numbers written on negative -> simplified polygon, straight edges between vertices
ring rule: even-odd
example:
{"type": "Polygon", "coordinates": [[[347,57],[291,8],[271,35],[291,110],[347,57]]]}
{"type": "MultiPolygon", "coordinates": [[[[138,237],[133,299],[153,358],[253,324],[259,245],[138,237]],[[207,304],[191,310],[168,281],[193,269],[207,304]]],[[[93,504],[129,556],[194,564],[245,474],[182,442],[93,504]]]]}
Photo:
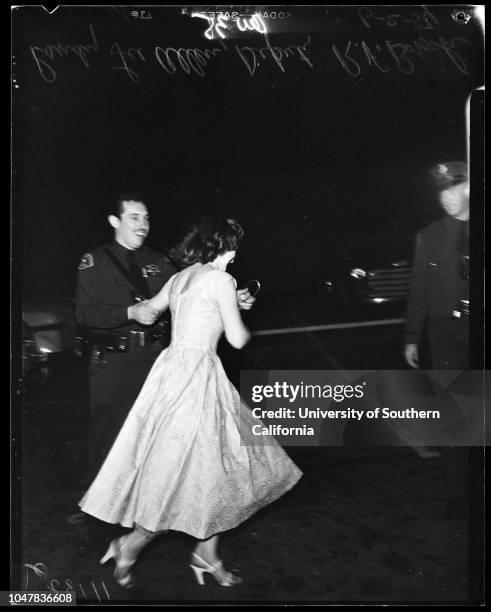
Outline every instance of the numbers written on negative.
{"type": "Polygon", "coordinates": [[[98,599],[98,602],[111,600],[110,594],[104,581],[96,582],[91,580],[81,581],[70,578],[64,578],[63,581],[50,577],[47,566],[42,561],[34,564],[26,563],[22,566],[26,569],[26,581],[24,587],[24,591],[29,591],[29,586],[35,578],[41,579],[41,585],[37,584],[37,587],[41,586],[52,594],[59,594],[63,593],[76,592],[78,597],[82,596],[86,600],[98,599]]]}

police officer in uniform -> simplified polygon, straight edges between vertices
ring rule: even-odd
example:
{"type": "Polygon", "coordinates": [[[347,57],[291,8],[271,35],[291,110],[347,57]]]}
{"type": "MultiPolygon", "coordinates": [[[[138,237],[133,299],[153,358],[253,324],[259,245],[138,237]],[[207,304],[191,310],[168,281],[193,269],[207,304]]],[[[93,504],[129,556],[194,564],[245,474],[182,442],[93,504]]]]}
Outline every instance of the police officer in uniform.
{"type": "MultiPolygon", "coordinates": [[[[446,215],[428,226],[417,236],[412,281],[408,305],[404,354],[407,362],[412,368],[418,368],[422,360],[421,347],[425,331],[428,339],[430,368],[437,370],[464,370],[469,368],[469,188],[467,164],[457,161],[438,164],[430,173],[439,195],[439,201],[446,215]]],[[[467,456],[465,448],[449,447],[444,450],[443,457],[445,463],[448,489],[447,518],[463,518],[465,511],[465,489],[467,456]]]]}
{"type": "Polygon", "coordinates": [[[87,328],[90,351],[89,377],[91,425],[89,444],[89,479],[95,476],[120,429],[156,357],[170,341],[169,318],[159,318],[159,312],[146,306],[148,299],[155,295],[176,271],[164,256],[143,246],[149,230],[149,217],[147,208],[138,194],[127,194],[118,199],[115,210],[107,217],[114,230],[114,242],[84,254],[79,264],[76,314],[81,325],[87,328]]]}
{"type": "Polygon", "coordinates": [[[425,326],[428,334],[432,369],[467,370],[469,359],[468,351],[469,279],[469,189],[467,166],[464,162],[451,162],[437,165],[432,171],[433,179],[439,191],[439,199],[446,216],[425,228],[417,237],[412,282],[407,312],[405,357],[411,367],[418,367],[421,343],[425,326]]]}
{"type": "Polygon", "coordinates": [[[439,200],[447,215],[425,228],[417,237],[412,280],[407,312],[405,357],[410,366],[415,368],[419,365],[421,341],[426,327],[428,335],[432,369],[438,370],[461,370],[469,368],[469,188],[467,165],[462,162],[451,162],[444,164],[439,164],[431,172],[439,193],[439,200]]]}
{"type": "MultiPolygon", "coordinates": [[[[114,231],[114,242],[84,254],[79,264],[76,314],[81,326],[87,327],[90,357],[89,377],[91,425],[89,444],[89,482],[95,477],[123,424],[157,356],[170,343],[170,322],[167,314],[162,318],[157,310],[148,307],[148,299],[154,296],[177,270],[166,257],[143,246],[150,227],[148,209],[138,194],[124,194],[117,200],[116,207],[107,218],[114,231]]],[[[256,300],[247,289],[237,290],[238,307],[248,311],[256,300]]]]}

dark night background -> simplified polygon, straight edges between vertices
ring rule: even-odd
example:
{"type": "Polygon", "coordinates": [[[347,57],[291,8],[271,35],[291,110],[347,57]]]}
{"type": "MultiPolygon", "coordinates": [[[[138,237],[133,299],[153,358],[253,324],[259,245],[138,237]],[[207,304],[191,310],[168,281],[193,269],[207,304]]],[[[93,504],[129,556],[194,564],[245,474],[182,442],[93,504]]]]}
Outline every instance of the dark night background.
{"type": "MultiPolygon", "coordinates": [[[[178,69],[171,75],[158,64],[154,48],[212,49],[220,44],[205,38],[206,21],[183,14],[182,7],[146,7],[152,19],[132,16],[144,6],[118,7],[60,7],[51,15],[41,7],[12,8],[12,190],[14,310],[20,316],[22,302],[42,303],[41,297],[73,297],[78,263],[83,254],[113,238],[106,216],[107,205],[121,189],[140,190],[151,211],[152,227],[147,244],[164,252],[174,245],[188,226],[207,212],[237,217],[247,234],[231,273],[241,282],[258,277],[267,296],[261,295],[246,322],[256,334],[245,353],[223,347],[224,363],[231,378],[243,369],[396,369],[407,367],[402,356],[402,319],[384,321],[384,312],[350,309],[309,289],[317,286],[333,250],[357,237],[410,235],[442,214],[427,171],[438,162],[467,159],[465,104],[471,92],[483,84],[483,36],[476,16],[465,23],[452,17],[473,13],[457,6],[221,7],[243,13],[263,12],[272,46],[304,45],[311,66],[292,52],[283,61],[283,72],[268,51],[251,76],[235,47],[265,47],[265,39],[259,32],[226,38],[227,49],[208,61],[201,76],[178,69]],[[114,51],[116,42],[123,51],[140,48],[145,60],[126,58],[140,80],[132,82],[114,51]],[[90,45],[92,26],[99,47],[86,55],[87,66],[74,54],[75,45],[90,45]],[[46,63],[57,73],[53,83],[43,79],[31,50],[46,63]],[[273,19],[270,12],[289,14],[287,19],[273,19]],[[309,325],[327,328],[333,329],[311,332],[309,325]]],[[[422,457],[411,448],[365,448],[358,445],[365,432],[355,430],[352,447],[289,448],[305,475],[300,487],[275,507],[240,527],[229,544],[224,537],[224,558],[238,565],[246,579],[243,589],[200,588],[186,575],[187,541],[179,537],[150,549],[139,566],[144,591],[122,593],[111,577],[112,568],[98,566],[98,552],[113,528],[93,522],[72,525],[65,520],[79,500],[89,432],[87,370],[85,361],[62,352],[49,381],[32,389],[12,386],[15,414],[11,448],[14,517],[22,528],[11,542],[17,583],[24,584],[24,561],[46,563],[47,575],[30,574],[32,589],[71,577],[81,586],[107,584],[112,600],[173,601],[310,601],[481,602],[483,585],[481,467],[473,472],[468,522],[445,518],[447,468],[441,457],[422,457]]],[[[483,128],[482,96],[473,102],[479,120],[472,123],[474,175],[472,163],[471,279],[483,278],[483,128]]],[[[472,294],[471,367],[479,370],[484,359],[483,328],[484,283],[473,281],[472,294]]],[[[94,594],[81,598],[78,603],[96,603],[94,594]]]]}
{"type": "Polygon", "coordinates": [[[315,282],[329,248],[350,238],[375,232],[412,233],[440,214],[426,172],[436,162],[466,158],[465,102],[472,89],[482,84],[482,37],[476,18],[463,26],[451,18],[452,7],[431,6],[431,26],[421,30],[423,7],[371,7],[370,28],[362,23],[357,7],[285,7],[289,20],[267,21],[272,46],[302,45],[312,36],[307,51],[312,67],[296,56],[285,59],[283,73],[271,57],[261,61],[252,77],[235,51],[234,45],[264,46],[264,39],[258,32],[226,41],[230,49],[209,61],[204,77],[178,70],[168,75],[153,56],[154,46],[210,49],[218,43],[204,39],[205,21],[182,14],[180,8],[150,7],[151,20],[132,18],[128,7],[62,7],[50,15],[41,8],[25,7],[13,11],[13,119],[13,211],[25,294],[73,295],[77,264],[82,253],[112,238],[104,213],[108,201],[122,185],[142,191],[152,211],[152,230],[147,244],[163,252],[173,245],[187,226],[209,210],[238,218],[246,230],[246,240],[235,268],[238,276],[260,278],[265,289],[304,288],[315,282]],[[90,43],[89,24],[93,24],[100,50],[88,55],[88,68],[71,52],[64,57],[44,58],[57,71],[54,83],[43,81],[29,47],[90,43]],[[421,38],[428,44],[445,39],[460,56],[466,68],[460,70],[442,49],[407,54],[414,66],[413,74],[403,74],[383,41],[408,44],[421,38]],[[115,41],[124,49],[141,47],[147,59],[130,64],[138,71],[141,83],[135,84],[117,67],[119,58],[109,52],[115,41]],[[342,52],[351,40],[350,56],[360,65],[360,76],[350,76],[335,56],[333,44],[342,52]],[[387,72],[369,64],[360,47],[364,40],[387,72]],[[395,26],[382,19],[393,13],[400,15],[395,26]]]}

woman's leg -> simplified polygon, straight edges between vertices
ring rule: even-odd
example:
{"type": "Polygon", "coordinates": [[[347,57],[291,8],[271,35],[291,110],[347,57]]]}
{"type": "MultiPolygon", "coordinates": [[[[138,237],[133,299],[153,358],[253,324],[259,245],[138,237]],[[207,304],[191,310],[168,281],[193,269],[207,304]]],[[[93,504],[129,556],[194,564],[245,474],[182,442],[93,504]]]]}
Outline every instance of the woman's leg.
{"type": "Polygon", "coordinates": [[[202,540],[198,543],[194,552],[209,564],[215,563],[219,560],[217,554],[217,549],[219,536],[213,536],[206,540],[202,540]]]}
{"type": "Polygon", "coordinates": [[[155,537],[155,533],[137,526],[132,532],[118,539],[118,552],[116,560],[116,566],[114,572],[114,578],[122,587],[132,587],[134,580],[131,570],[143,548],[155,537]]]}
{"type": "Polygon", "coordinates": [[[242,583],[242,579],[236,576],[231,572],[226,570],[223,566],[221,561],[218,556],[217,549],[219,536],[213,536],[206,540],[201,540],[197,545],[192,556],[192,562],[199,567],[206,569],[206,565],[213,567],[213,572],[211,572],[222,586],[231,586],[242,583]]]}
{"type": "Polygon", "coordinates": [[[102,564],[113,558],[115,563],[114,578],[123,588],[130,588],[134,583],[131,569],[136,561],[138,556],[143,549],[157,534],[137,526],[131,533],[116,539],[111,542],[108,549],[99,562],[102,564]]]}
{"type": "Polygon", "coordinates": [[[134,530],[120,539],[120,546],[122,557],[129,562],[134,562],[143,549],[157,534],[156,532],[152,532],[137,525],[134,530]]]}

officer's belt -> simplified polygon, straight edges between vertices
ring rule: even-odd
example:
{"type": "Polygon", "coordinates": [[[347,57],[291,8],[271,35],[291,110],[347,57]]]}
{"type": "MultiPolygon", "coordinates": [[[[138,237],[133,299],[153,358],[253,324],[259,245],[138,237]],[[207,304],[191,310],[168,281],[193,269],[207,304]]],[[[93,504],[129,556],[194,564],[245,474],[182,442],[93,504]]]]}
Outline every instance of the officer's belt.
{"type": "Polygon", "coordinates": [[[90,342],[93,347],[97,349],[103,349],[108,352],[128,352],[133,348],[140,346],[147,346],[163,339],[161,331],[154,330],[150,331],[130,331],[123,335],[116,335],[90,332],[90,342]]]}

